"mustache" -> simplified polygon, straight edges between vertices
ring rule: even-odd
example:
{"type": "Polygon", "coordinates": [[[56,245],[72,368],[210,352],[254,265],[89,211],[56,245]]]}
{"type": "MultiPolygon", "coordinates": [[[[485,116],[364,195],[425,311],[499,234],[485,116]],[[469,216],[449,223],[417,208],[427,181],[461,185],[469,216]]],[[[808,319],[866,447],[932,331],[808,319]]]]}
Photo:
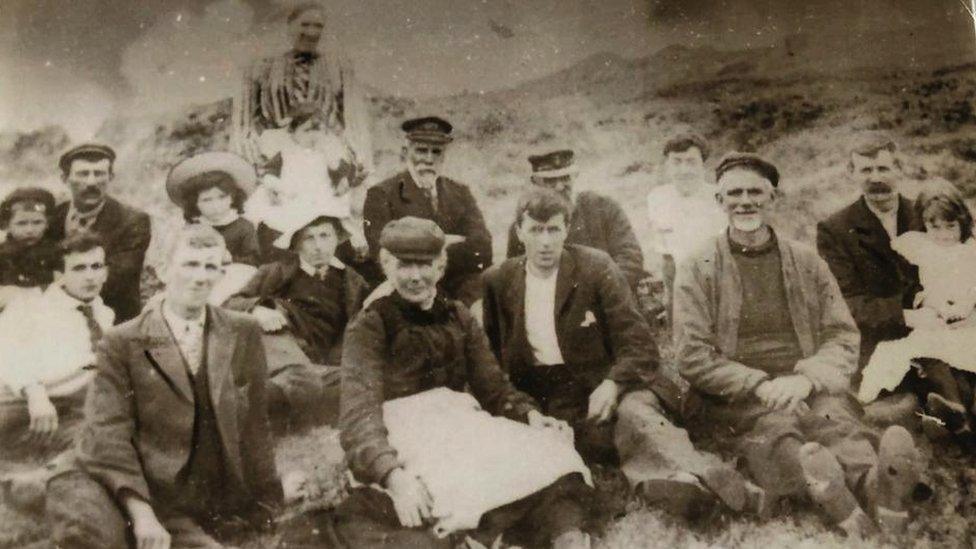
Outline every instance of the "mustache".
{"type": "Polygon", "coordinates": [[[868,190],[871,192],[889,192],[892,190],[892,186],[890,184],[882,182],[868,182],[868,190]]]}

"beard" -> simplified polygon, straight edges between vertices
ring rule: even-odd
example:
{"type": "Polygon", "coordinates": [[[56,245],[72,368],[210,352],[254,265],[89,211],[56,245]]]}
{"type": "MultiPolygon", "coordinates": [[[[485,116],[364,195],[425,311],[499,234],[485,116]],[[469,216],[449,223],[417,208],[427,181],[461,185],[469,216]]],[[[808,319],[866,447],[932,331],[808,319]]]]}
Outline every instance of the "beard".
{"type": "Polygon", "coordinates": [[[747,218],[742,218],[734,215],[731,222],[733,228],[741,232],[751,233],[759,230],[763,225],[763,219],[759,216],[754,216],[747,218]]]}

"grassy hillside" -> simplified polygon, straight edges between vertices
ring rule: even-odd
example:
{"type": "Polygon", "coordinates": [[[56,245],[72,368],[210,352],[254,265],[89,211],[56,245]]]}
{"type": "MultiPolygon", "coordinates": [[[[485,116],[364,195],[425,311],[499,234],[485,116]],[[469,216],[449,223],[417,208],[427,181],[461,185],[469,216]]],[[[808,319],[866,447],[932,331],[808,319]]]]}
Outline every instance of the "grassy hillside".
{"type": "MultiPolygon", "coordinates": [[[[778,224],[787,234],[810,241],[815,223],[857,195],[844,176],[847,153],[853,141],[866,132],[888,132],[901,142],[910,177],[906,191],[923,179],[942,176],[976,197],[976,62],[936,70],[876,70],[830,76],[784,68],[790,65],[782,52],[716,52],[674,47],[642,60],[626,60],[610,55],[595,56],[575,67],[521,87],[488,94],[470,94],[424,101],[379,97],[372,98],[378,179],[399,169],[399,122],[405,117],[430,113],[444,115],[456,125],[456,139],[448,154],[446,173],[471,185],[495,239],[496,256],[501,257],[515,201],[529,176],[528,154],[564,147],[575,148],[581,169],[579,188],[603,191],[621,202],[640,236],[647,234],[644,197],[653,184],[663,142],[675,132],[691,128],[710,138],[716,153],[708,163],[713,166],[722,152],[734,149],[757,151],[774,161],[784,174],[778,224]]],[[[229,101],[221,101],[159,118],[122,118],[108,121],[98,136],[119,150],[115,191],[123,199],[153,214],[156,236],[180,222],[177,213],[164,197],[163,182],[167,168],[182,156],[202,150],[227,148],[229,101]]],[[[611,526],[602,543],[609,547],[665,547],[844,546],[846,541],[825,529],[815,514],[804,511],[760,526],[744,520],[722,521],[708,529],[687,529],[632,501],[619,501],[629,512],[611,526]]],[[[938,495],[918,509],[921,517],[912,524],[912,544],[922,547],[973,546],[972,521],[976,516],[976,479],[970,462],[951,450],[938,453],[930,470],[938,495]]],[[[26,134],[0,134],[0,185],[44,184],[57,188],[56,155],[69,144],[63,130],[49,128],[26,134]]],[[[6,534],[14,545],[44,533],[0,504],[0,547],[6,534]]],[[[285,469],[305,466],[318,437],[285,441],[278,463],[285,469]]],[[[157,237],[149,262],[154,262],[163,243],[157,237]]]]}

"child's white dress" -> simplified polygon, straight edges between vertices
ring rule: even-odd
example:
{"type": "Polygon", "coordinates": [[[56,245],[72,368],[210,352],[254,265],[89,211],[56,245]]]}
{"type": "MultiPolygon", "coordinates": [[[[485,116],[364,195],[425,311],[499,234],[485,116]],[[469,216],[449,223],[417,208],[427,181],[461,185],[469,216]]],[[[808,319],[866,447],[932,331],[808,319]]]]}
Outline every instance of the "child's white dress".
{"type": "Polygon", "coordinates": [[[880,343],[862,373],[863,378],[858,395],[859,400],[866,403],[875,399],[882,390],[894,390],[911,368],[911,360],[921,358],[938,359],[958,369],[976,372],[976,315],[972,311],[976,286],[976,241],[972,238],[963,243],[947,246],[937,245],[922,232],[907,232],[892,241],[892,249],[919,268],[919,278],[923,287],[925,304],[967,318],[952,328],[945,325],[918,328],[905,338],[880,343]]]}

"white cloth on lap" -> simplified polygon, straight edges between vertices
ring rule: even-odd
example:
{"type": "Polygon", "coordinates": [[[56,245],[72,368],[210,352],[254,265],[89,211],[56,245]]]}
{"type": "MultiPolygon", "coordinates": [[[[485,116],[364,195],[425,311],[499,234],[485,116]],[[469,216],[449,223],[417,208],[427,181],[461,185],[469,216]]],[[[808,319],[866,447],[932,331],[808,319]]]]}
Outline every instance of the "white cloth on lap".
{"type": "Polygon", "coordinates": [[[433,530],[443,536],[455,531],[476,528],[482,515],[491,510],[526,497],[548,486],[563,476],[578,472],[591,484],[590,472],[573,446],[572,439],[550,430],[543,430],[485,412],[471,395],[440,388],[385,402],[383,412],[389,440],[405,469],[423,480],[434,501],[433,515],[439,519],[433,530]]]}

